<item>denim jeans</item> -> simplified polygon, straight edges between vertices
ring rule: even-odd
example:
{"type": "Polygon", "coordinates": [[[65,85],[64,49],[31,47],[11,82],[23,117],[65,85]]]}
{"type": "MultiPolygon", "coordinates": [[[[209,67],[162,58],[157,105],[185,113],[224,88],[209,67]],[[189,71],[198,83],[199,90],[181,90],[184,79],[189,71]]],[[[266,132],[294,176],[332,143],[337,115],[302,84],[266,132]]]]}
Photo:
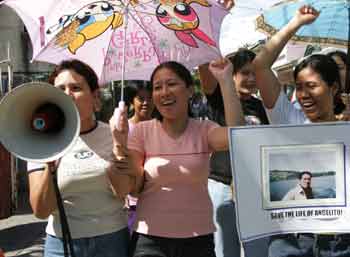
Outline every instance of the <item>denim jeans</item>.
{"type": "MultiPolygon", "coordinates": [[[[236,218],[235,205],[232,199],[232,192],[230,186],[224,184],[209,178],[208,183],[209,194],[213,203],[214,215],[214,222],[217,230],[214,234],[215,251],[217,257],[241,257],[241,248],[236,223],[236,218]]],[[[257,239],[243,244],[245,257],[266,257],[268,254],[268,249],[269,237],[257,239]]]]}
{"type": "MultiPolygon", "coordinates": [[[[129,236],[128,229],[126,228],[115,232],[98,236],[85,238],[73,239],[73,246],[76,257],[128,257],[129,240],[129,236]]],[[[44,257],[64,257],[63,243],[63,239],[59,238],[49,235],[47,235],[45,243],[44,257]]]]}
{"type": "Polygon", "coordinates": [[[268,247],[270,239],[269,237],[265,237],[265,238],[256,239],[248,242],[243,243],[244,251],[244,256],[247,257],[267,257],[268,255],[268,247]]]}
{"type": "Polygon", "coordinates": [[[273,236],[270,243],[269,248],[269,257],[350,257],[350,242],[349,237],[346,239],[341,236],[337,237],[333,239],[322,239],[322,236],[311,234],[288,234],[290,235],[273,236]]]}
{"type": "Polygon", "coordinates": [[[225,257],[240,256],[240,243],[236,226],[236,221],[235,208],[234,203],[232,199],[232,192],[230,186],[214,180],[210,179],[208,181],[208,186],[209,194],[213,204],[213,213],[214,223],[217,229],[214,234],[214,238],[215,248],[216,257],[225,257]]]}

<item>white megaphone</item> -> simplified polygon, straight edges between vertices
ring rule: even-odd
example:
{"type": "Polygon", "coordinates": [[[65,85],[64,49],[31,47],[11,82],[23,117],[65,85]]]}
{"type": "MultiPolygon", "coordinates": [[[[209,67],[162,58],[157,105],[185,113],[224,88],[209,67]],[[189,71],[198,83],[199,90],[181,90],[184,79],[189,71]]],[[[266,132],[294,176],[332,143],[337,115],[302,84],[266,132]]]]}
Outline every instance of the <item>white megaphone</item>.
{"type": "Polygon", "coordinates": [[[78,111],[74,101],[61,90],[47,83],[36,82],[34,83],[27,83],[17,87],[6,95],[0,102],[0,141],[6,149],[18,158],[31,162],[48,162],[56,160],[63,156],[73,145],[80,132],[80,119],[78,111]]]}

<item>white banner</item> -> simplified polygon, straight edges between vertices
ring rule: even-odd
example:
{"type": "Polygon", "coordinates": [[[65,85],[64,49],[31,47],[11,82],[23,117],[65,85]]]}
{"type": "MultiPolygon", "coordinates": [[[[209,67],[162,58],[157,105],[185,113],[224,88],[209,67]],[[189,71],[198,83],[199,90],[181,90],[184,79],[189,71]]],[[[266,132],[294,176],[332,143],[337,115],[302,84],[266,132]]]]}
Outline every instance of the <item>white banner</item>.
{"type": "Polygon", "coordinates": [[[350,232],[350,190],[345,183],[350,180],[349,171],[350,123],[339,123],[314,124],[293,126],[267,126],[230,128],[230,150],[236,194],[236,201],[238,230],[242,241],[247,241],[276,234],[303,232],[304,233],[345,233],[350,232]]]}

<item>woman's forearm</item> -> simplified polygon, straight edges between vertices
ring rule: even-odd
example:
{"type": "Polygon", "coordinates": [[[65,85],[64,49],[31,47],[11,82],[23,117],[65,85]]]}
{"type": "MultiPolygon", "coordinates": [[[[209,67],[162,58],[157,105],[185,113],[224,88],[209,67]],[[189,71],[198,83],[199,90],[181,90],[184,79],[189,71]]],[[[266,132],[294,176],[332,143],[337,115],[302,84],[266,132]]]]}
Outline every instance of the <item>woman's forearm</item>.
{"type": "Polygon", "coordinates": [[[141,172],[136,170],[136,166],[133,164],[131,156],[127,147],[120,145],[115,145],[113,149],[113,157],[108,169],[107,172],[111,185],[113,191],[119,198],[124,199],[126,195],[132,192],[135,193],[139,193],[143,186],[143,180],[141,174],[141,172]]]}
{"type": "Polygon", "coordinates": [[[223,98],[225,117],[226,125],[229,126],[237,126],[244,125],[244,118],[241,105],[240,100],[237,94],[233,81],[230,77],[229,79],[219,83],[223,98]]]}
{"type": "Polygon", "coordinates": [[[296,13],[286,26],[281,29],[269,39],[259,52],[253,62],[255,67],[257,84],[264,104],[267,108],[272,109],[274,106],[280,94],[281,88],[281,84],[275,74],[272,72],[271,67],[276,60],[287,43],[302,25],[311,23],[318,17],[319,13],[313,8],[309,6],[302,6],[296,13]]]}
{"type": "Polygon", "coordinates": [[[53,211],[57,209],[57,205],[56,196],[54,191],[53,178],[51,173],[46,166],[45,170],[33,172],[29,174],[30,203],[33,210],[34,215],[39,218],[44,219],[48,217],[53,211]]]}
{"type": "Polygon", "coordinates": [[[258,68],[266,68],[271,69],[271,67],[278,57],[287,43],[292,37],[296,32],[302,24],[298,23],[294,18],[288,24],[271,37],[261,49],[258,54],[254,60],[255,66],[258,68]]]}

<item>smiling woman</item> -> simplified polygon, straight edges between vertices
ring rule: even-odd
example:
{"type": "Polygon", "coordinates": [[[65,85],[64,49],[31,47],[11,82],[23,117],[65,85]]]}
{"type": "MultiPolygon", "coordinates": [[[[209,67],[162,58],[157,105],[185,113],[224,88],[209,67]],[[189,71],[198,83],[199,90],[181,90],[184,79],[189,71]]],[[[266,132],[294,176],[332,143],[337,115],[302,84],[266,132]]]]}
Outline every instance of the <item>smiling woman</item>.
{"type": "MultiPolygon", "coordinates": [[[[160,116],[156,119],[137,123],[130,133],[127,148],[132,163],[130,173],[136,176],[136,191],[139,195],[136,219],[133,236],[133,241],[135,248],[132,256],[139,257],[143,256],[190,257],[215,257],[213,237],[214,227],[212,216],[212,206],[208,193],[207,183],[209,171],[209,157],[212,151],[228,149],[227,127],[221,127],[217,124],[207,120],[201,121],[190,118],[188,113],[190,97],[194,94],[192,77],[190,73],[182,64],[175,62],[166,62],[156,67],[151,76],[153,102],[160,116]]],[[[232,64],[225,59],[210,63],[210,70],[219,83],[223,94],[225,106],[225,113],[228,125],[233,126],[241,124],[243,118],[239,101],[233,85],[232,76],[232,64]]]]}
{"type": "Polygon", "coordinates": [[[128,237],[126,214],[123,208],[124,202],[123,198],[130,188],[134,181],[128,176],[118,174],[121,168],[118,161],[118,156],[111,158],[113,147],[113,139],[108,125],[95,120],[94,112],[99,108],[98,80],[96,74],[88,65],[77,60],[68,60],[61,63],[56,67],[49,80],[54,86],[61,89],[72,98],[79,112],[81,125],[80,135],[71,150],[64,155],[61,159],[44,165],[29,163],[30,202],[35,215],[40,218],[45,218],[49,217],[46,229],[47,235],[45,243],[44,256],[49,257],[67,256],[64,246],[68,234],[61,228],[64,220],[61,215],[63,210],[58,207],[60,202],[55,192],[54,188],[58,186],[61,195],[63,208],[66,214],[72,239],[72,243],[75,253],[69,256],[94,257],[102,256],[127,257],[128,237]]]}
{"type": "Polygon", "coordinates": [[[303,59],[295,66],[293,74],[296,86],[296,97],[301,107],[301,111],[293,108],[285,95],[281,90],[280,83],[272,72],[271,67],[275,59],[289,39],[300,26],[314,21],[318,16],[318,12],[311,7],[304,7],[300,8],[296,15],[287,26],[283,28],[269,41],[258,55],[254,61],[259,88],[271,123],[283,124],[334,121],[336,120],[335,113],[341,103],[335,101],[339,89],[341,84],[338,67],[334,60],[330,57],[322,54],[315,54],[303,59]]]}
{"type": "MultiPolygon", "coordinates": [[[[336,121],[335,111],[336,105],[334,99],[341,84],[340,80],[338,67],[335,61],[329,56],[318,54],[307,57],[299,61],[294,70],[294,77],[296,85],[296,96],[301,106],[301,110],[295,108],[281,89],[281,84],[272,71],[271,67],[288,41],[296,32],[302,26],[311,23],[317,19],[319,12],[310,6],[301,6],[289,23],[275,34],[271,38],[262,49],[254,60],[258,85],[271,122],[275,124],[300,124],[312,122],[327,122],[336,121]]],[[[287,235],[276,235],[271,238],[269,248],[269,257],[296,256],[296,257],[317,256],[349,256],[350,252],[349,238],[349,234],[329,234],[325,235],[307,234],[289,234],[287,235]]]]}
{"type": "Polygon", "coordinates": [[[296,96],[304,112],[310,121],[314,122],[331,121],[335,121],[334,110],[334,97],[340,85],[340,81],[338,69],[336,64],[330,57],[323,55],[312,55],[297,65],[294,70],[294,78],[296,82],[296,96]]]}
{"type": "Polygon", "coordinates": [[[160,115],[160,120],[163,120],[164,116],[167,118],[172,119],[179,117],[185,117],[189,109],[188,102],[194,92],[192,77],[189,71],[182,66],[174,62],[168,62],[160,65],[156,68],[151,77],[152,91],[152,96],[156,107],[160,115]]]}

